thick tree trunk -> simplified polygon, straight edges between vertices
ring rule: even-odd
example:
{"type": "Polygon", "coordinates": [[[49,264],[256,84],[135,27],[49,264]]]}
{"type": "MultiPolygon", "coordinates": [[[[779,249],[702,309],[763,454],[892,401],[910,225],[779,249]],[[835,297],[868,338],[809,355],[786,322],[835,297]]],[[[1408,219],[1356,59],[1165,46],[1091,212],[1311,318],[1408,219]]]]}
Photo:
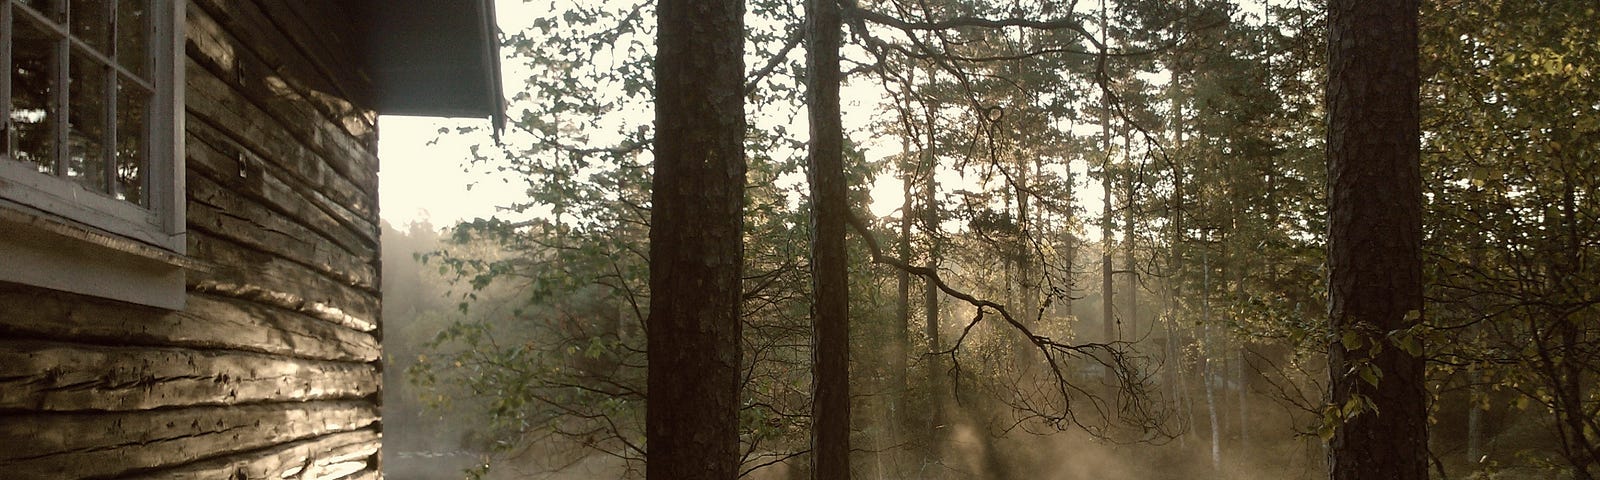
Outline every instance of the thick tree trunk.
{"type": "Polygon", "coordinates": [[[1422,305],[1421,244],[1421,186],[1419,150],[1418,1],[1412,0],[1385,2],[1333,0],[1329,3],[1328,159],[1329,225],[1329,303],[1332,334],[1329,364],[1332,403],[1337,409],[1360,397],[1372,405],[1336,428],[1330,446],[1330,479],[1426,479],[1428,462],[1423,359],[1387,340],[1387,334],[1416,325],[1422,305]],[[1374,386],[1367,368],[1381,376],[1374,386]]]}
{"type": "Polygon", "coordinates": [[[740,369],[742,235],[745,176],[743,90],[743,4],[741,0],[661,0],[658,4],[657,104],[655,156],[650,237],[650,309],[648,339],[647,475],[653,479],[735,479],[739,476],[738,424],[740,369]]]}
{"type": "Polygon", "coordinates": [[[814,466],[812,474],[815,479],[846,480],[850,478],[849,450],[850,406],[848,365],[849,316],[848,263],[845,236],[848,214],[847,188],[843,164],[843,137],[840,119],[840,87],[839,52],[842,35],[839,0],[807,0],[807,16],[810,20],[807,35],[808,66],[807,95],[811,136],[808,170],[812,208],[811,242],[813,349],[812,455],[814,466]]]}

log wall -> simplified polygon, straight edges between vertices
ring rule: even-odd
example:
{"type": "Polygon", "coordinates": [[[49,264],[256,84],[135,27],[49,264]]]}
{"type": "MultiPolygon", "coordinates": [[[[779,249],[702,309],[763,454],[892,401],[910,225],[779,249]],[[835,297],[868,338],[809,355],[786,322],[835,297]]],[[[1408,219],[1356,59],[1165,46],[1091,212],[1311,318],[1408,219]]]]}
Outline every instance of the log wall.
{"type": "Polygon", "coordinates": [[[351,56],[357,51],[345,2],[278,0],[191,0],[186,9],[186,113],[187,253],[201,268],[188,272],[188,308],[172,312],[0,282],[0,471],[5,478],[379,478],[380,423],[379,266],[375,113],[352,100],[370,91],[351,56]]]}

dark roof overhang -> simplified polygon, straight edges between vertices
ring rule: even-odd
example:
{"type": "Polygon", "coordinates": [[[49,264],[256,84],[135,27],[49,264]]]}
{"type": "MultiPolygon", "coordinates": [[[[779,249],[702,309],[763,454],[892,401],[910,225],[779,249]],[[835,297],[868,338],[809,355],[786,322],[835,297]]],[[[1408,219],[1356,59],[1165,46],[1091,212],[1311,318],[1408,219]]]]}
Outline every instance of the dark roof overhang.
{"type": "Polygon", "coordinates": [[[365,70],[372,79],[372,106],[381,114],[453,117],[490,117],[496,134],[504,129],[505,105],[500,74],[499,39],[493,0],[358,0],[360,12],[356,18],[363,19],[365,70]]]}

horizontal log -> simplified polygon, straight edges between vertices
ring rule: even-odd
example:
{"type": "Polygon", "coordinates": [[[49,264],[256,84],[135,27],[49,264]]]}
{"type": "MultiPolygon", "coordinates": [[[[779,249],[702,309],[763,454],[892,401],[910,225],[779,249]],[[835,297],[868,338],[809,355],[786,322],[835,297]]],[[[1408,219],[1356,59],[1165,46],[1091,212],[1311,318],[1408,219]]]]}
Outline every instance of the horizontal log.
{"type": "Polygon", "coordinates": [[[178,312],[129,305],[29,287],[0,284],[0,309],[8,313],[0,316],[0,336],[16,339],[22,338],[95,343],[109,345],[137,345],[240,350],[309,359],[369,362],[377,360],[380,356],[378,339],[355,328],[372,329],[372,324],[339,325],[336,318],[320,319],[287,309],[270,307],[239,300],[193,292],[189,294],[186,311],[178,312]]]}
{"type": "Polygon", "coordinates": [[[257,107],[250,98],[191,58],[186,73],[186,110],[192,119],[196,118],[210,125],[265,164],[280,168],[298,184],[304,184],[307,190],[322,193],[329,199],[329,206],[349,211],[336,217],[372,224],[377,222],[376,166],[358,173],[371,178],[351,179],[341,172],[353,167],[334,167],[353,160],[348,158],[324,157],[303,144],[286,130],[284,124],[257,107]]]}
{"type": "Polygon", "coordinates": [[[0,469],[11,479],[110,477],[187,464],[200,460],[252,451],[281,444],[364,428],[378,423],[377,407],[370,402],[336,401],[188,408],[133,412],[38,414],[0,416],[0,461],[0,469]]]}
{"type": "MultiPolygon", "coordinates": [[[[300,93],[310,99],[325,114],[345,127],[346,132],[369,152],[377,152],[376,113],[359,105],[368,104],[373,90],[372,81],[356,69],[346,67],[360,63],[362,32],[345,27],[357,20],[353,17],[362,13],[350,8],[349,3],[258,0],[254,3],[266,17],[292,19],[286,22],[277,22],[286,38],[304,51],[313,52],[311,59],[318,68],[334,79],[336,88],[329,90],[311,88],[300,93]]],[[[241,12],[243,8],[224,10],[229,13],[241,12]]]]}
{"type": "Polygon", "coordinates": [[[379,392],[380,374],[375,364],[308,360],[222,350],[136,347],[111,347],[53,342],[0,340],[0,410],[45,411],[123,411],[185,406],[364,398],[379,392]]]}
{"type": "Polygon", "coordinates": [[[377,329],[377,324],[371,320],[351,315],[336,307],[320,302],[313,301],[294,294],[266,289],[258,285],[222,283],[211,281],[204,281],[190,285],[191,291],[239,300],[245,300],[300,313],[362,332],[370,332],[377,329]]]}
{"type": "Polygon", "coordinates": [[[204,480],[224,478],[233,479],[330,479],[348,478],[353,467],[356,471],[376,468],[373,460],[379,450],[381,435],[376,429],[368,428],[359,430],[334,434],[272,447],[267,449],[192,463],[176,468],[127,477],[128,480],[204,480]]]}
{"type": "Polygon", "coordinates": [[[265,252],[260,252],[203,231],[187,231],[188,252],[191,257],[211,264],[209,271],[188,273],[187,280],[191,286],[202,291],[230,286],[261,289],[267,291],[290,294],[309,302],[335,308],[366,323],[375,323],[380,311],[378,291],[343,283],[304,266],[265,252]]]}
{"type": "Polygon", "coordinates": [[[188,124],[186,153],[189,176],[205,182],[190,182],[187,194],[190,199],[219,205],[232,201],[252,201],[327,238],[354,256],[371,259],[377,250],[377,240],[359,224],[352,224],[352,218],[339,219],[336,215],[349,217],[349,213],[313,200],[313,196],[305,194],[312,188],[279,173],[280,169],[269,167],[255,155],[247,152],[223,134],[197,117],[192,116],[188,124]]]}
{"type": "Polygon", "coordinates": [[[359,258],[313,231],[238,195],[231,195],[221,192],[219,187],[206,178],[189,178],[188,182],[192,190],[186,211],[190,231],[202,231],[303,265],[335,280],[365,290],[376,290],[379,281],[375,257],[359,258]]]}
{"type": "MultiPolygon", "coordinates": [[[[264,111],[282,123],[285,131],[324,158],[340,160],[329,165],[370,193],[375,185],[376,156],[338,122],[334,110],[346,115],[363,112],[345,100],[352,98],[347,79],[356,79],[352,65],[359,63],[348,60],[333,64],[328,57],[337,54],[320,45],[299,45],[290,36],[292,31],[304,31],[308,26],[286,8],[277,8],[269,15],[252,2],[238,1],[197,0],[189,4],[187,45],[192,58],[201,66],[212,70],[264,111]]],[[[346,22],[327,26],[327,30],[348,30],[346,22]]],[[[319,18],[319,22],[338,22],[337,18],[319,18]]],[[[340,54],[355,50],[347,47],[340,54]]]]}

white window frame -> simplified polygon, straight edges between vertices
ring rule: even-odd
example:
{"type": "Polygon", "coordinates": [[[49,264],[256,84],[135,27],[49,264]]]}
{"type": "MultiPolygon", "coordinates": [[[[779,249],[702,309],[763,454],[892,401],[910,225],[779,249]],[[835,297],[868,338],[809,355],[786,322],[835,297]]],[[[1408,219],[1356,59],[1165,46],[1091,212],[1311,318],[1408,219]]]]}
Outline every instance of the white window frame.
{"type": "MultiPolygon", "coordinates": [[[[38,172],[36,165],[12,159],[8,151],[0,151],[0,259],[0,280],[172,309],[183,308],[183,268],[194,264],[185,258],[184,107],[184,0],[150,0],[150,49],[154,58],[150,80],[155,88],[146,114],[148,118],[144,197],[148,206],[138,205],[87,189],[66,178],[38,172]]],[[[10,101],[13,26],[19,15],[34,15],[16,0],[0,0],[0,67],[7,70],[0,77],[0,134],[11,135],[10,101]]],[[[65,144],[57,132],[57,162],[65,161],[60,153],[65,144]]],[[[70,31],[55,32],[70,37],[70,31]]]]}

